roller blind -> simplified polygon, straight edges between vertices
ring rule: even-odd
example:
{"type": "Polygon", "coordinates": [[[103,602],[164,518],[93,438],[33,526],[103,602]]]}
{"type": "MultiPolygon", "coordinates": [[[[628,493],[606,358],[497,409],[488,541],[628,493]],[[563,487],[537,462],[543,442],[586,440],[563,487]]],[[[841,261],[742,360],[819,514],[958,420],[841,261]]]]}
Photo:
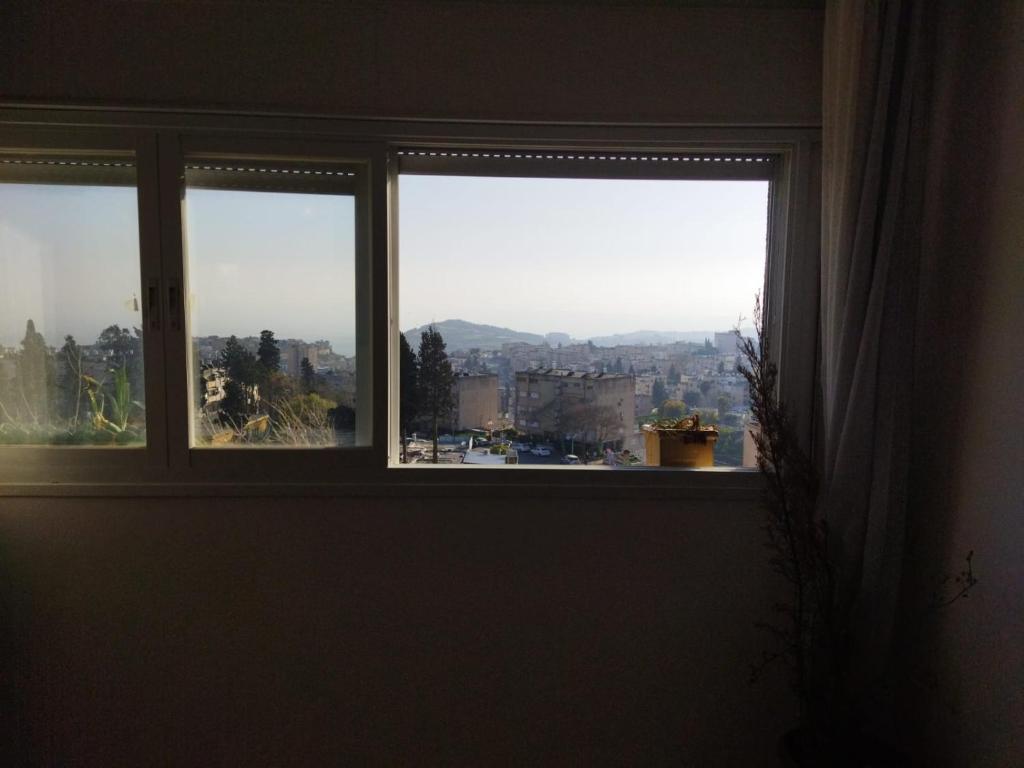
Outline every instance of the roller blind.
{"type": "Polygon", "coordinates": [[[397,150],[399,172],[410,174],[508,176],[523,177],[631,178],[636,179],[702,179],[771,180],[777,158],[773,154],[729,153],[668,153],[656,152],[528,150],[508,148],[500,149],[477,149],[408,147],[397,150]]]}

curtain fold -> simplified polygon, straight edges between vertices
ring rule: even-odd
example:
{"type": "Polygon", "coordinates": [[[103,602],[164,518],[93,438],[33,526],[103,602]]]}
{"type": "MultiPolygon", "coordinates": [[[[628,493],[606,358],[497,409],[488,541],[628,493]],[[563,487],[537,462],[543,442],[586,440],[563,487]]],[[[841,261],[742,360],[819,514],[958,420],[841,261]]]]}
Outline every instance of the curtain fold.
{"type": "Polygon", "coordinates": [[[923,3],[907,1],[830,0],[826,10],[824,79],[821,286],[821,505],[829,527],[831,556],[836,567],[838,605],[853,629],[850,681],[863,709],[871,709],[890,654],[899,594],[905,534],[906,485],[909,466],[911,382],[919,257],[915,227],[923,178],[921,125],[923,46],[923,3]]]}

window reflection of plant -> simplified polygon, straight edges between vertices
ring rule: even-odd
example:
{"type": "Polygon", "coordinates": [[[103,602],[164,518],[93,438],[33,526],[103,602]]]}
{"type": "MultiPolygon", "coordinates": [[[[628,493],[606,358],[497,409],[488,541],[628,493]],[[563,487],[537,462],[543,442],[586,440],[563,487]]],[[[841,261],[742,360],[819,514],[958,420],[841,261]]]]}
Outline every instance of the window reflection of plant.
{"type": "Polygon", "coordinates": [[[134,410],[144,411],[144,406],[139,402],[132,399],[127,364],[122,364],[120,368],[110,369],[113,376],[113,390],[109,397],[103,390],[105,383],[87,375],[81,377],[85,385],[86,394],[89,399],[92,411],[92,425],[98,433],[106,432],[113,436],[116,441],[125,442],[136,436],[137,428],[130,424],[131,417],[134,410]]]}
{"type": "Polygon", "coordinates": [[[0,444],[102,445],[107,443],[126,444],[143,441],[145,425],[142,417],[146,407],[140,402],[133,399],[129,373],[126,364],[112,370],[111,392],[107,391],[107,382],[79,372],[80,389],[88,399],[91,408],[88,420],[81,420],[77,405],[74,414],[63,423],[33,421],[29,423],[17,418],[0,402],[0,416],[4,421],[0,426],[0,444]]]}

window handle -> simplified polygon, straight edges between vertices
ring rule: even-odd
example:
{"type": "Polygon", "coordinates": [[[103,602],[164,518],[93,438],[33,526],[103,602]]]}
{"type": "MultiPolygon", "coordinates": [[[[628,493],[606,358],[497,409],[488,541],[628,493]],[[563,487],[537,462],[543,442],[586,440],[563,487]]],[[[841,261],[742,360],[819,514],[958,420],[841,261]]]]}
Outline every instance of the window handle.
{"type": "Polygon", "coordinates": [[[170,281],[168,285],[168,310],[169,326],[172,331],[181,331],[180,291],[176,281],[170,281]]]}
{"type": "Polygon", "coordinates": [[[148,326],[150,331],[158,332],[161,328],[160,309],[159,297],[160,293],[159,284],[159,280],[154,278],[149,280],[147,286],[146,309],[146,313],[148,320],[148,326]]]}

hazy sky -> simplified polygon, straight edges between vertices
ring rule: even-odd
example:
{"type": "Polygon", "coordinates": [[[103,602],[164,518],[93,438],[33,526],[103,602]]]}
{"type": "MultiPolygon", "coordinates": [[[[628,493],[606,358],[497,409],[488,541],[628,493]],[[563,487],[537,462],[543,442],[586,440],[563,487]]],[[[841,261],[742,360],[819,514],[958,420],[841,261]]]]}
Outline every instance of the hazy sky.
{"type": "MultiPolygon", "coordinates": [[[[580,338],[639,330],[727,330],[750,311],[763,280],[768,182],[724,182],[488,178],[403,176],[400,181],[400,328],[455,318],[539,333],[562,331],[580,338]]],[[[192,334],[255,335],[269,327],[281,338],[329,339],[340,353],[353,353],[354,301],[354,205],[351,196],[189,190],[186,199],[192,334]]],[[[142,324],[134,299],[141,298],[135,189],[126,187],[0,184],[0,344],[19,344],[29,317],[54,347],[70,332],[82,343],[92,343],[103,328],[113,323],[128,327],[142,324]]]]}
{"type": "Polygon", "coordinates": [[[354,354],[354,199],[349,196],[285,193],[237,192],[191,188],[186,195],[186,221],[192,334],[196,336],[217,335],[257,336],[262,329],[272,329],[278,338],[329,339],[338,353],[354,354]]]}
{"type": "Polygon", "coordinates": [[[456,318],[537,333],[560,331],[581,338],[640,330],[729,330],[741,315],[750,318],[755,294],[762,289],[765,258],[768,182],[741,181],[668,181],[454,177],[408,175],[400,178],[400,328],[407,329],[430,322],[456,318]]]}
{"type": "Polygon", "coordinates": [[[137,197],[135,188],[0,183],[0,344],[16,346],[24,337],[27,318],[32,320],[51,346],[60,347],[66,334],[74,335],[81,344],[92,344],[101,330],[113,324],[130,328],[141,325],[141,314],[136,309],[136,298],[141,300],[137,218],[137,197]]]}
{"type": "MultiPolygon", "coordinates": [[[[191,328],[194,335],[258,335],[263,328],[273,329],[279,338],[330,339],[340,353],[354,352],[354,205],[351,197],[325,195],[234,192],[193,189],[186,196],[190,288],[191,328]]],[[[142,325],[134,299],[142,297],[139,263],[136,192],[133,188],[29,184],[0,184],[0,343],[15,347],[24,336],[26,320],[31,318],[51,346],[60,346],[64,335],[72,333],[81,344],[93,343],[102,329],[115,323],[128,328],[142,325]]]]}

